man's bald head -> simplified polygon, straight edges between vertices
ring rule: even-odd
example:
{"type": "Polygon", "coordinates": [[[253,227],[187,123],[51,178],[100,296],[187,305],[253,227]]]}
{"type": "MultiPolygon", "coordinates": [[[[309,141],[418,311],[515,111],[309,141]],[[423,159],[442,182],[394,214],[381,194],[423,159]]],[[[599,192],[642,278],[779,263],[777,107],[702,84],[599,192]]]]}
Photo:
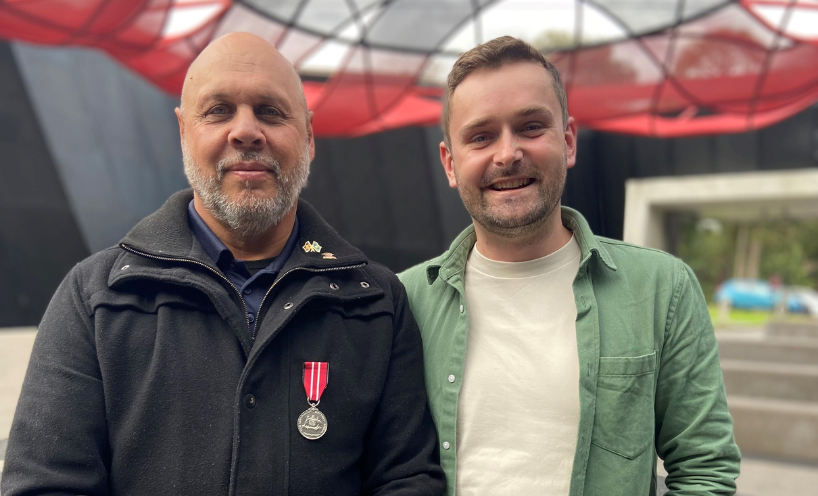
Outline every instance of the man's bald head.
{"type": "Polygon", "coordinates": [[[227,34],[212,41],[196,58],[189,67],[183,85],[180,107],[182,111],[194,104],[198,91],[216,72],[249,70],[263,68],[289,75],[284,80],[287,92],[291,90],[303,107],[303,112],[307,114],[307,106],[300,78],[294,67],[272,44],[260,37],[249,33],[237,32],[227,34]]]}
{"type": "Polygon", "coordinates": [[[294,220],[297,199],[306,182],[314,150],[311,120],[300,79],[293,67],[270,43],[252,34],[234,33],[215,39],[191,64],[184,83],[181,107],[176,109],[186,174],[194,191],[194,206],[209,225],[218,225],[242,239],[272,232],[284,221],[285,229],[294,220]]]}

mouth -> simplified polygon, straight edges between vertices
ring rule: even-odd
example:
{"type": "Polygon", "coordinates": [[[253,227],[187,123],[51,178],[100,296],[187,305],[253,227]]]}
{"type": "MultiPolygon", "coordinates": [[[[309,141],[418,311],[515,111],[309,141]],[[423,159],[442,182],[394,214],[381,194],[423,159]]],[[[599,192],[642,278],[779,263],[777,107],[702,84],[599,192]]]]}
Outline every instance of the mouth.
{"type": "Polygon", "coordinates": [[[227,168],[227,172],[271,172],[270,168],[264,164],[257,162],[242,162],[227,168]]]}
{"type": "Polygon", "coordinates": [[[489,189],[496,191],[504,191],[521,189],[526,187],[534,183],[534,178],[518,178],[516,179],[511,179],[503,181],[499,181],[488,186],[488,190],[489,189]]]}
{"type": "Polygon", "coordinates": [[[259,162],[250,161],[246,162],[240,162],[225,168],[224,173],[234,176],[243,181],[255,181],[262,180],[274,175],[274,171],[267,165],[259,162]]]}

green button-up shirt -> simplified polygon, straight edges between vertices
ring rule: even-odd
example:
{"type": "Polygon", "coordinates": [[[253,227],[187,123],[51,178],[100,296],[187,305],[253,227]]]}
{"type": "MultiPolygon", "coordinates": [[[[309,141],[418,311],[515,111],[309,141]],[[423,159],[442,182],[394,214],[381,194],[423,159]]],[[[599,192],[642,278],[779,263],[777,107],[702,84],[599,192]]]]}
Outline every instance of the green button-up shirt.
{"type": "MultiPolygon", "coordinates": [[[[687,265],[666,253],[595,236],[579,213],[563,206],[562,223],[574,233],[581,250],[580,266],[573,284],[577,312],[576,329],[580,370],[579,388],[580,420],[570,488],[570,496],[655,495],[657,455],[664,460],[669,496],[706,495],[733,495],[741,457],[733,439],[732,422],[727,407],[715,336],[703,295],[694,274],[687,265]]],[[[464,290],[464,270],[469,253],[475,243],[474,227],[469,227],[454,240],[448,252],[399,274],[409,293],[410,306],[422,332],[425,361],[425,375],[431,409],[439,434],[441,464],[447,475],[448,495],[454,496],[457,465],[456,419],[468,336],[468,310],[464,290]]]]}

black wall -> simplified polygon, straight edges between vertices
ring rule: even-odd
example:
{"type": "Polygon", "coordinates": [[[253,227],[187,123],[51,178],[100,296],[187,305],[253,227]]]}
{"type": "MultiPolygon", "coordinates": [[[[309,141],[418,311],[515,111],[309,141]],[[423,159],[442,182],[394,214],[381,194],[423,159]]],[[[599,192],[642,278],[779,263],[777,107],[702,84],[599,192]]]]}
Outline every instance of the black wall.
{"type": "Polygon", "coordinates": [[[89,254],[74,219],[23,83],[8,45],[0,41],[0,327],[31,325],[38,323],[51,296],[61,280],[74,264],[89,254]]]}
{"type": "Polygon", "coordinates": [[[406,128],[353,139],[319,139],[316,143],[316,157],[312,165],[309,183],[303,195],[345,239],[365,252],[368,257],[398,271],[440,254],[461,230],[471,221],[455,190],[449,188],[437,155],[441,134],[438,128],[406,128]]]}

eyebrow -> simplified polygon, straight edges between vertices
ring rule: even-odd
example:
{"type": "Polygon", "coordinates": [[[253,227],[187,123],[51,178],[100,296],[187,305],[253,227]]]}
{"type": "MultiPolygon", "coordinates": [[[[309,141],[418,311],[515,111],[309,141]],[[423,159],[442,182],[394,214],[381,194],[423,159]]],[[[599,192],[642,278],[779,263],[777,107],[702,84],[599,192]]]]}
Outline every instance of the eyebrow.
{"type": "MultiPolygon", "coordinates": [[[[205,105],[215,100],[230,100],[230,94],[222,92],[216,92],[205,96],[199,100],[205,105]]],[[[283,99],[271,94],[261,94],[258,99],[261,102],[268,102],[284,106],[289,108],[288,103],[283,99]]]]}
{"type": "Polygon", "coordinates": [[[535,105],[523,108],[515,112],[515,116],[525,117],[540,113],[544,114],[548,117],[553,117],[552,111],[546,107],[538,105],[535,105]]]}
{"type": "Polygon", "coordinates": [[[460,130],[459,135],[462,140],[470,132],[474,129],[482,127],[494,121],[496,117],[485,117],[473,121],[467,124],[460,130]]]}

